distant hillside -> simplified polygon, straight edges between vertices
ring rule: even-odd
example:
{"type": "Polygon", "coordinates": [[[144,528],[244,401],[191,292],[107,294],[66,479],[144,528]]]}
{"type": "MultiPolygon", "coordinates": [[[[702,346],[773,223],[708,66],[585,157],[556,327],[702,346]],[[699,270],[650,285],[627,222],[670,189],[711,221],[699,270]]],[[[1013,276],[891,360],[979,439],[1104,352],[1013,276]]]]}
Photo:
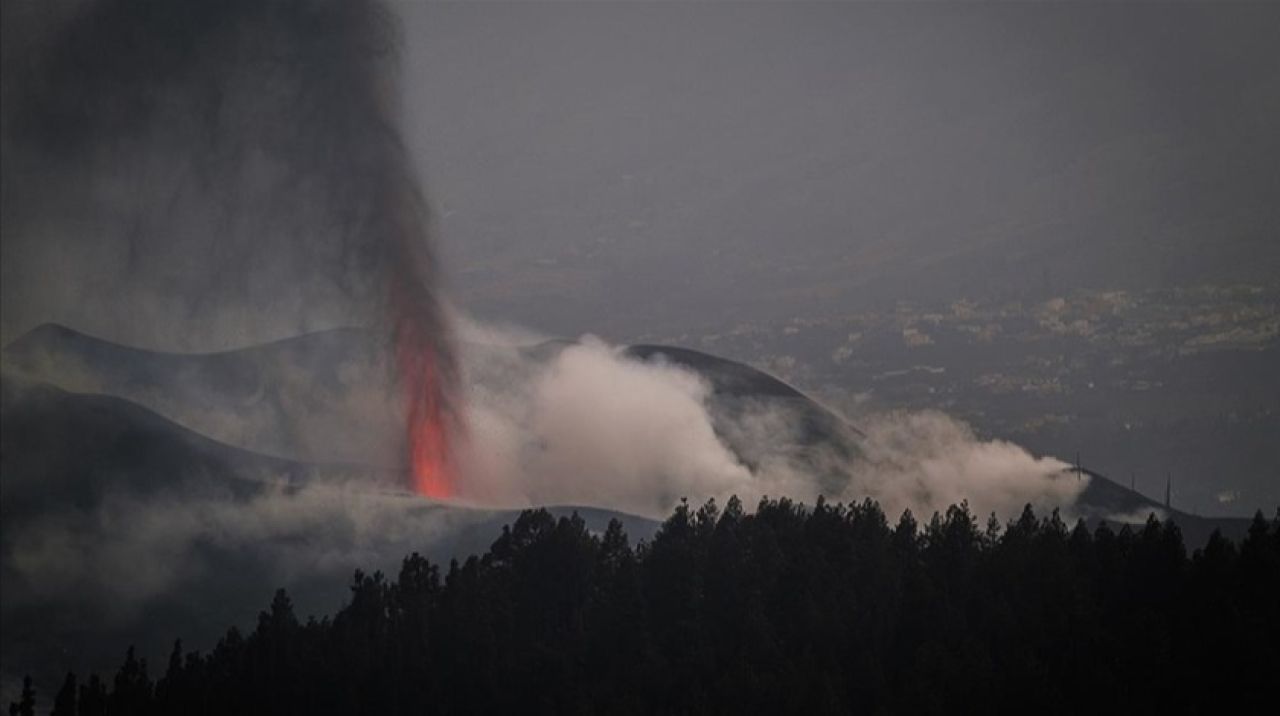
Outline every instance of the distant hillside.
{"type": "Polygon", "coordinates": [[[389,369],[383,361],[384,353],[374,333],[352,329],[335,329],[231,351],[200,354],[181,354],[137,349],[96,338],[59,325],[45,324],[5,346],[2,361],[7,371],[78,392],[111,395],[131,400],[202,434],[255,452],[310,461],[350,462],[389,467],[398,466],[402,421],[397,412],[399,404],[389,393],[389,369]],[[351,430],[355,420],[363,429],[351,430]]]}
{"type": "Polygon", "coordinates": [[[225,491],[233,498],[243,499],[262,489],[264,481],[298,482],[317,470],[313,467],[225,445],[176,424],[128,400],[109,395],[78,394],[5,374],[0,381],[3,397],[3,463],[6,498],[1,509],[5,523],[13,524],[38,507],[56,504],[86,506],[100,500],[107,492],[123,490],[145,494],[192,487],[188,476],[199,475],[199,482],[212,491],[225,491]]]}
{"type": "Polygon", "coordinates": [[[1112,523],[1137,522],[1152,514],[1177,524],[1187,545],[1193,548],[1204,545],[1215,530],[1234,540],[1243,539],[1251,521],[1246,518],[1222,517],[1204,517],[1165,507],[1141,494],[1095,472],[1085,469],[1081,472],[1089,476],[1090,482],[1076,504],[1083,507],[1081,511],[1094,525],[1107,521],[1112,523]]]}

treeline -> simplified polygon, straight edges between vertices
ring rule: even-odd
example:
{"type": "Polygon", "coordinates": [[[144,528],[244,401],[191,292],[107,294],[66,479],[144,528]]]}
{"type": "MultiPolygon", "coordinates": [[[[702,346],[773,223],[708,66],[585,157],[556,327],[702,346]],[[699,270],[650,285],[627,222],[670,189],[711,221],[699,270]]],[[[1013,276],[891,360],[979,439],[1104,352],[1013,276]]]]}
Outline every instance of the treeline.
{"type": "MultiPolygon", "coordinates": [[[[333,616],[299,622],[283,589],[247,635],[232,627],[210,653],[184,653],[179,641],[157,681],[131,648],[114,679],[68,677],[52,703],[55,716],[150,714],[695,713],[1214,712],[1272,701],[1280,663],[1280,513],[1270,523],[1259,514],[1239,547],[1218,535],[1189,557],[1176,524],[1150,519],[1144,527],[1066,526],[1055,513],[1041,520],[1029,508],[1013,523],[979,522],[964,504],[932,518],[921,530],[909,512],[892,526],[876,504],[803,506],[787,500],[764,501],[749,515],[735,498],[724,508],[679,506],[651,541],[632,547],[616,520],[602,536],[589,533],[580,517],[554,519],[546,510],[526,511],[481,555],[442,569],[416,554],[405,558],[396,579],[356,572],[349,602],[333,616]]],[[[28,688],[10,714],[36,714],[35,698],[28,688]]]]}

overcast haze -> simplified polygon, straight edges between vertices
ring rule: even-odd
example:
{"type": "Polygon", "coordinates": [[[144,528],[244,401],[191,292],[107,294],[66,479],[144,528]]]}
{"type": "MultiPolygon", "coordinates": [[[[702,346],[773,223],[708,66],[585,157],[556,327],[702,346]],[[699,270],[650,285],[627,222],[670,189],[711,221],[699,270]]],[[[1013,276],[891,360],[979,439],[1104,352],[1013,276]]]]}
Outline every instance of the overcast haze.
{"type": "Polygon", "coordinates": [[[726,321],[844,311],[873,302],[1012,295],[1050,283],[1060,292],[1077,285],[1122,289],[1270,279],[1280,271],[1280,241],[1276,241],[1280,107],[1280,11],[1272,4],[831,3],[827,4],[406,4],[405,9],[406,135],[421,163],[437,209],[449,280],[456,301],[481,313],[568,334],[591,330],[621,338],[726,321]]]}

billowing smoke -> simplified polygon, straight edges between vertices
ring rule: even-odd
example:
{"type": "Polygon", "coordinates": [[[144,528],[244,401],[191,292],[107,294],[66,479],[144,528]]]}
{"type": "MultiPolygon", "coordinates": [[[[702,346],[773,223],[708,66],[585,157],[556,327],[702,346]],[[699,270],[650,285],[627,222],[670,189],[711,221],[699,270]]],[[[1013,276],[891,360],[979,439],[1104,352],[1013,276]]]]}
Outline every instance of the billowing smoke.
{"type": "Polygon", "coordinates": [[[438,300],[428,213],[396,127],[394,103],[396,26],[382,6],[370,0],[201,0],[109,0],[61,5],[19,0],[4,5],[3,228],[3,310],[0,331],[6,341],[44,321],[57,321],[127,344],[184,350],[228,348],[340,325],[378,326],[395,346],[387,370],[398,373],[409,427],[406,438],[418,489],[439,494],[446,489],[454,359],[438,300]]]}
{"type": "Polygon", "coordinates": [[[464,324],[464,383],[471,436],[463,457],[462,498],[482,504],[509,506],[580,503],[661,518],[682,498],[724,500],[734,494],[751,504],[766,496],[784,496],[811,502],[821,495],[833,500],[877,499],[890,515],[909,509],[924,516],[966,499],[977,512],[1013,516],[1028,503],[1040,509],[1070,506],[1088,483],[1067,473],[1067,464],[1052,458],[1037,458],[1013,443],[978,439],[969,426],[938,411],[861,416],[855,450],[840,454],[824,443],[801,447],[803,425],[794,408],[783,401],[756,399],[726,405],[704,376],[673,363],[642,361],[591,336],[571,344],[502,341],[502,332],[464,324]]]}
{"type": "Polygon", "coordinates": [[[672,366],[647,364],[628,359],[600,340],[589,337],[577,344],[562,347],[549,361],[532,360],[517,349],[472,350],[467,361],[469,422],[472,432],[465,458],[466,498],[507,505],[576,504],[600,506],[653,516],[663,515],[682,497],[719,495],[750,484],[751,474],[716,436],[706,404],[710,388],[696,375],[672,366]]]}
{"type": "Polygon", "coordinates": [[[875,414],[859,424],[866,433],[864,461],[855,468],[859,477],[846,497],[857,498],[859,492],[877,499],[891,516],[909,508],[917,515],[927,515],[966,500],[978,515],[993,513],[1006,520],[1011,518],[1028,503],[1041,514],[1060,507],[1068,517],[1073,514],[1072,506],[1087,486],[1087,478],[1071,474],[1066,463],[1053,457],[1036,457],[1020,446],[1003,440],[981,440],[969,425],[938,411],[875,414]]]}

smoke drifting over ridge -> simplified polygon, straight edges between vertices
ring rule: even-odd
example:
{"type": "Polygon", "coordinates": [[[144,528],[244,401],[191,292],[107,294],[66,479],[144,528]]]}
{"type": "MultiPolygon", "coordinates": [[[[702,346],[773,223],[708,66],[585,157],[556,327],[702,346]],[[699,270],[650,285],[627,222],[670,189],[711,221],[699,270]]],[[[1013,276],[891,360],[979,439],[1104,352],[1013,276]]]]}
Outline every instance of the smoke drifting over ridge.
{"type": "Polygon", "coordinates": [[[1054,458],[1038,458],[1010,442],[981,440],[968,426],[939,412],[869,415],[859,419],[855,453],[843,454],[824,444],[800,448],[801,416],[789,402],[755,398],[732,402],[714,394],[707,377],[671,362],[638,361],[624,350],[589,336],[574,344],[542,344],[532,351],[553,352],[550,357],[530,359],[525,335],[503,345],[502,332],[461,321],[463,388],[471,438],[463,449],[464,500],[513,507],[547,504],[585,504],[662,518],[680,498],[725,500],[735,494],[749,505],[768,495],[811,502],[821,495],[830,500],[877,499],[891,516],[908,509],[924,516],[966,499],[975,511],[1011,517],[1029,503],[1042,510],[1071,506],[1088,483],[1064,474],[1069,465],[1054,458]]]}
{"type": "Polygon", "coordinates": [[[450,389],[455,371],[447,327],[439,308],[427,210],[398,133],[393,105],[397,35],[392,16],[376,1],[194,2],[104,0],[52,9],[40,2],[6,3],[4,72],[3,335],[7,341],[37,322],[57,320],[128,344],[183,350],[225,348],[337,325],[380,325],[396,344],[394,369],[400,372],[416,474],[445,468],[452,415],[450,389]]]}

